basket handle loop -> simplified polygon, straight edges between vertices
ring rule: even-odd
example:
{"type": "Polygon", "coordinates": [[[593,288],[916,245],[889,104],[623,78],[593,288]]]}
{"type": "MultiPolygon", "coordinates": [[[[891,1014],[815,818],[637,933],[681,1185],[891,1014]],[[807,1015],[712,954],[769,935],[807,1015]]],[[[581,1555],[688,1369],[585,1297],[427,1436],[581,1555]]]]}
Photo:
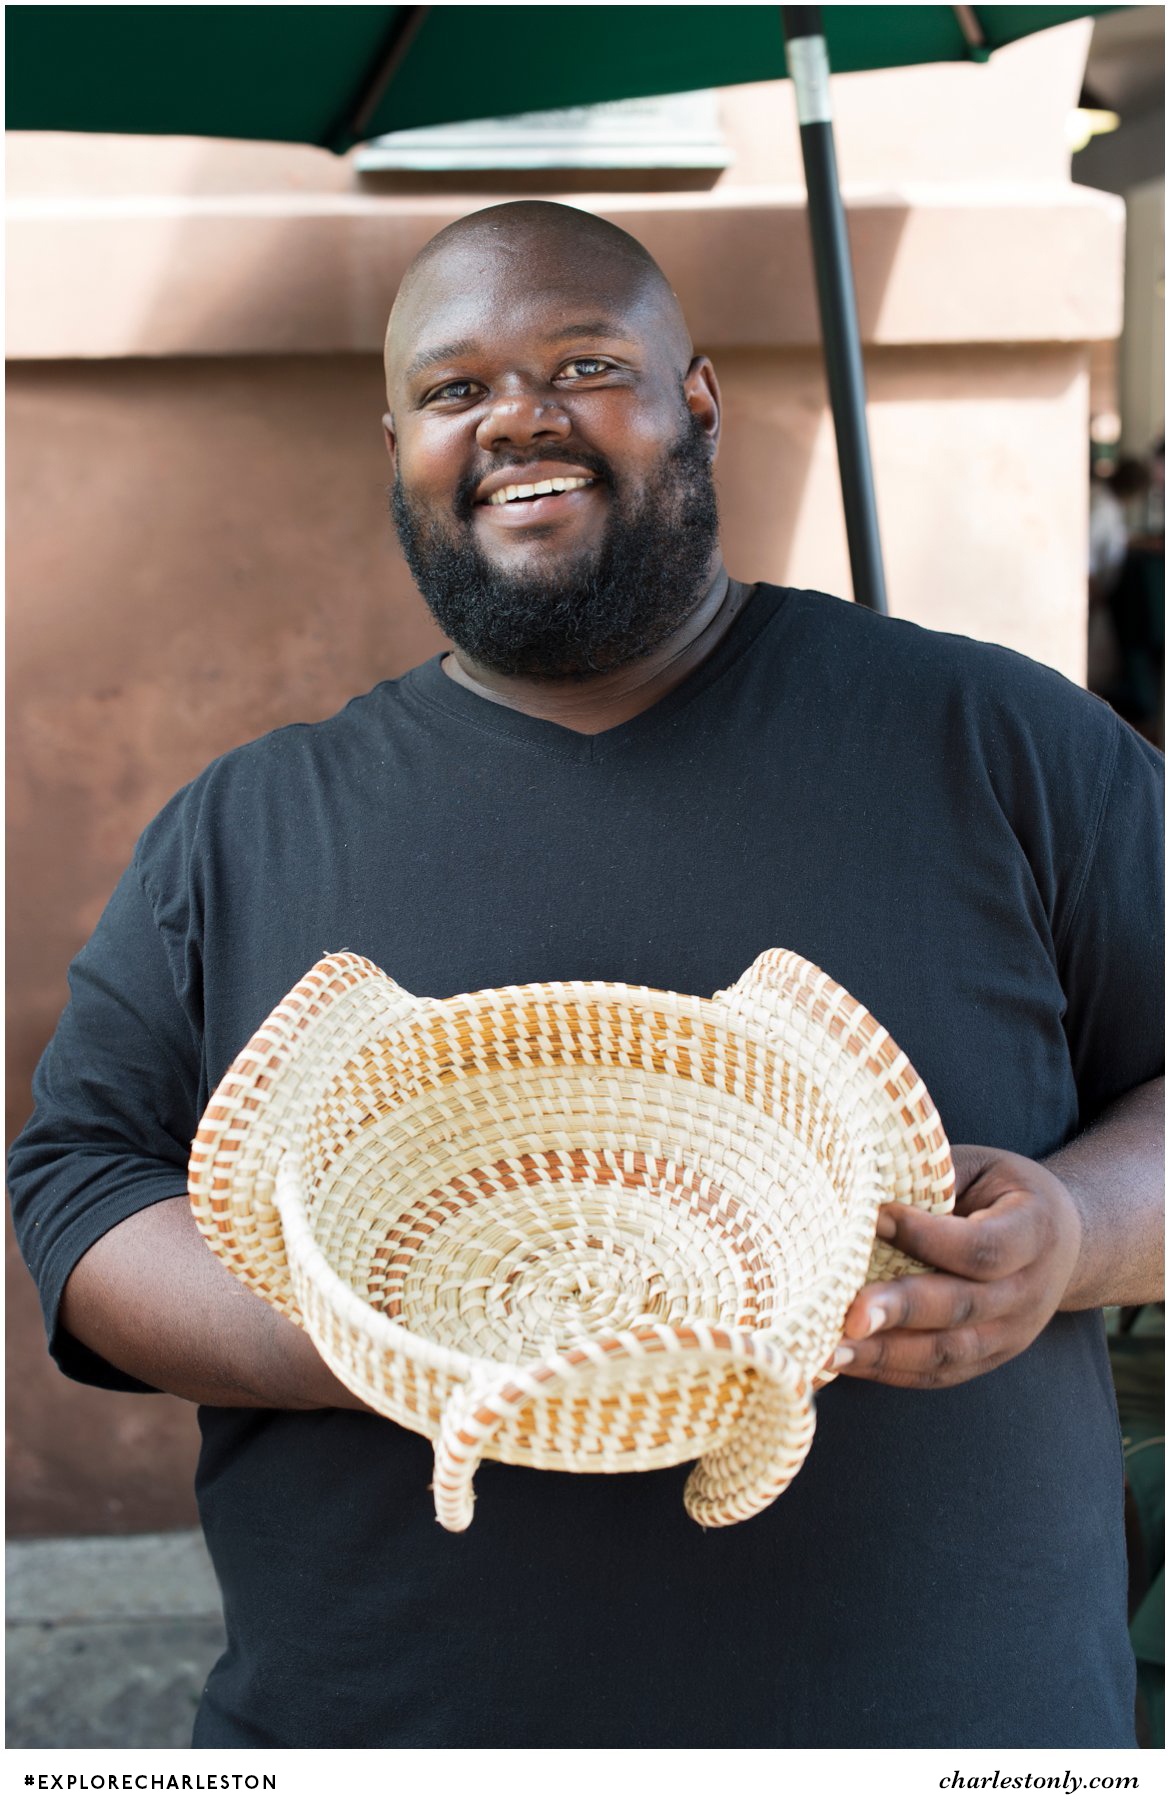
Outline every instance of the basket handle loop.
{"type": "Polygon", "coordinates": [[[332,1010],[352,997],[353,991],[363,991],[357,1011],[363,1031],[406,1020],[426,1009],[432,1000],[407,991],[371,961],[359,955],[343,952],[323,956],[273,1010],[259,1031],[270,1039],[281,1039],[290,1051],[319,1025],[332,1010]]]}
{"type": "Polygon", "coordinates": [[[770,1012],[774,1011],[787,999],[791,999],[803,985],[818,980],[828,982],[823,972],[795,952],[781,948],[770,948],[761,953],[733,984],[715,993],[712,1000],[734,1007],[758,1003],[770,1012]]]}
{"type": "Polygon", "coordinates": [[[434,1442],[433,1490],[437,1522],[451,1532],[463,1532],[470,1524],[474,1511],[473,1477],[493,1438],[531,1398],[541,1394],[533,1373],[516,1367],[505,1377],[496,1372],[486,1379],[468,1381],[457,1388],[447,1401],[434,1442]]]}
{"type": "Polygon", "coordinates": [[[269,1196],[277,1166],[287,1147],[288,1118],[298,1112],[299,1100],[288,1084],[288,1075],[305,1057],[320,1032],[338,1020],[336,1010],[346,1010],[355,1018],[354,1045],[391,1025],[406,1022],[432,1003],[403,989],[366,958],[342,952],[321,958],[273,1009],[224,1074],[205,1111],[194,1140],[189,1165],[189,1189],[198,1218],[208,1220],[234,1179],[245,1147],[249,1158],[244,1190],[266,1185],[269,1196]]]}
{"type": "MultiPolygon", "coordinates": [[[[526,1367],[497,1368],[460,1386],[447,1402],[436,1438],[433,1486],[438,1523],[456,1533],[468,1528],[474,1512],[473,1474],[495,1440],[530,1402],[565,1393],[596,1378],[600,1368],[625,1361],[645,1363],[666,1358],[687,1368],[690,1376],[705,1368],[749,1368],[756,1377],[756,1407],[741,1418],[729,1440],[700,1459],[688,1479],[684,1500],[688,1513],[704,1526],[716,1526],[754,1516],[784,1490],[802,1464],[812,1438],[814,1417],[810,1386],[790,1356],[770,1337],[698,1323],[678,1328],[645,1327],[584,1344],[526,1367]]],[[[624,1375],[614,1372],[614,1386],[620,1386],[624,1375]]]]}
{"type": "MultiPolygon", "coordinates": [[[[762,1011],[765,1018],[757,1023],[766,1031],[777,1014],[804,1016],[815,1022],[837,1015],[866,1017],[871,1049],[891,1047],[890,1037],[829,974],[791,950],[773,948],[763,951],[730,987],[715,994],[714,1000],[748,1013],[762,1011]]],[[[896,1175],[887,1154],[885,1168],[891,1190],[890,1200],[913,1201],[937,1214],[953,1209],[955,1180],[949,1145],[922,1083],[907,1060],[895,1047],[893,1063],[882,1053],[894,1076],[902,1079],[904,1091],[893,1099],[894,1114],[891,1119],[889,1095],[877,1099],[886,1116],[886,1130],[874,1125],[884,1142],[892,1131],[900,1142],[906,1138],[900,1115],[906,1106],[920,1110],[919,1134],[934,1150],[921,1154],[916,1180],[910,1171],[902,1172],[903,1188],[900,1195],[893,1194],[896,1175]]],[[[865,1283],[928,1272],[934,1269],[875,1238],[865,1283]]]]}

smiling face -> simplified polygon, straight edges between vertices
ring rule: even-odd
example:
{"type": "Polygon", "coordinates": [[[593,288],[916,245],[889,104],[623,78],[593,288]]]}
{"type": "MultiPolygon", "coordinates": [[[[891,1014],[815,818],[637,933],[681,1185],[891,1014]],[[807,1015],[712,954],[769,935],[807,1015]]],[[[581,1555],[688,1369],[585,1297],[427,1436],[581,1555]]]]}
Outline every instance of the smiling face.
{"type": "Polygon", "coordinates": [[[387,440],[395,470],[394,516],[411,571],[440,625],[469,657],[505,674],[569,678],[620,667],[666,640],[703,596],[720,564],[710,466],[718,439],[718,392],[707,359],[692,359],[684,323],[665,279],[634,240],[588,215],[549,203],[521,203],[473,216],[435,239],[404,282],[387,334],[387,440]]]}

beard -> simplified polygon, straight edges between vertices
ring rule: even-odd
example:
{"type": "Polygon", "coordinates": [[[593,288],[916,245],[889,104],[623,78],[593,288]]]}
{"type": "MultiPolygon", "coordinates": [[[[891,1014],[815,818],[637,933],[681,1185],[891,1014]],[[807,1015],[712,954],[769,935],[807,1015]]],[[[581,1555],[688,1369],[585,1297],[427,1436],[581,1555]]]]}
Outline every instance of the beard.
{"type": "MultiPolygon", "coordinates": [[[[588,470],[606,482],[610,499],[605,526],[594,543],[534,574],[513,574],[490,561],[477,542],[473,520],[475,491],[484,474],[463,480],[455,497],[451,529],[421,515],[397,476],[392,493],[391,509],[399,541],[414,580],[442,632],[471,660],[500,675],[572,681],[617,670],[656,650],[684,623],[710,585],[719,522],[707,436],[699,420],[687,410],[682,429],[639,494],[626,493],[608,461],[595,454],[573,456],[573,468],[588,470]]],[[[540,462],[559,461],[545,450],[540,462]]]]}

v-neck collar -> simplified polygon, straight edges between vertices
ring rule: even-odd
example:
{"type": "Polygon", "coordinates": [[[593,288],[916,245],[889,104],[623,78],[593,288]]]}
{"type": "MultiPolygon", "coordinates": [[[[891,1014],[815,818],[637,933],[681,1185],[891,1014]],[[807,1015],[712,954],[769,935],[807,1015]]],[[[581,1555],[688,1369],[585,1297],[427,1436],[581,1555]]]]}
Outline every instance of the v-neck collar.
{"type": "Polygon", "coordinates": [[[734,665],[778,611],[789,591],[764,583],[756,584],[734,621],[711,652],[670,692],[628,720],[596,733],[585,733],[488,699],[446,675],[442,669],[443,652],[408,672],[401,682],[408,693],[427,707],[481,731],[566,761],[593,763],[660,729],[662,723],[690,704],[734,665]]]}

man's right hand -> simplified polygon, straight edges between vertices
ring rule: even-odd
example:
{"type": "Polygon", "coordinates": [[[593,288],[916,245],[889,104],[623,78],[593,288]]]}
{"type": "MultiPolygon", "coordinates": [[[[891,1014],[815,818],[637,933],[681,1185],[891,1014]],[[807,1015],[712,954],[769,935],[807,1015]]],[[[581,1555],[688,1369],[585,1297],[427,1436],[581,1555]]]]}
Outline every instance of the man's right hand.
{"type": "Polygon", "coordinates": [[[186,1196],[178,1196],[145,1208],[114,1226],[86,1252],[71,1274],[62,1293],[61,1325],[77,1340],[121,1370],[162,1390],[203,1405],[300,1410],[332,1408],[368,1409],[330,1372],[307,1334],[232,1275],[203,1241],[186,1196]]]}

